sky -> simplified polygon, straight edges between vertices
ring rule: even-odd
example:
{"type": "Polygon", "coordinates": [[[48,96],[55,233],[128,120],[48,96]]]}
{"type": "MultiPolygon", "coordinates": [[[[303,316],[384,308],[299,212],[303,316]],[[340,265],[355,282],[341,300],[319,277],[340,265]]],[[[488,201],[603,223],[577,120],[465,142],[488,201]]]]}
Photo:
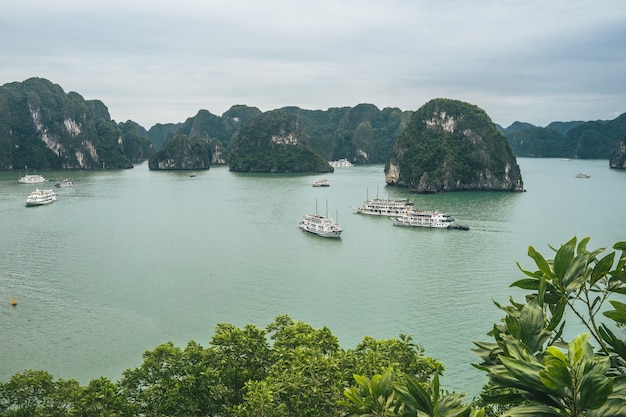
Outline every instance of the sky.
{"type": "Polygon", "coordinates": [[[622,0],[315,0],[227,0],[105,0],[0,0],[0,85],[39,76],[91,100],[102,100],[115,122],[134,121],[148,129],[157,123],[181,123],[202,109],[220,116],[233,105],[245,104],[267,111],[287,106],[316,110],[370,103],[381,109],[388,107],[416,110],[433,98],[451,98],[477,105],[504,128],[518,120],[543,127],[554,121],[611,120],[626,112],[626,3],[622,0]]]}

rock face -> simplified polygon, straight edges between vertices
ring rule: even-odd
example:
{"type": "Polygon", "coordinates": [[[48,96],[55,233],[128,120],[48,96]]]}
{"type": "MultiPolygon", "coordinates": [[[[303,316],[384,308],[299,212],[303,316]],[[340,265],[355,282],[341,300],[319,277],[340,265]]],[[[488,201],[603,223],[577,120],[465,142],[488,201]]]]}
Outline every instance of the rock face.
{"type": "Polygon", "coordinates": [[[291,173],[320,172],[332,172],[333,168],[318,154],[308,145],[307,133],[302,122],[297,116],[280,111],[270,111],[257,116],[240,128],[231,141],[231,147],[229,167],[231,171],[246,172],[291,173]]]}
{"type": "Polygon", "coordinates": [[[149,161],[149,170],[205,170],[210,168],[210,158],[208,144],[202,140],[191,140],[186,135],[178,134],[168,138],[164,144],[164,149],[156,153],[149,161]]]}
{"type": "Polygon", "coordinates": [[[78,93],[72,92],[66,94],[61,87],[42,78],[32,78],[25,81],[6,84],[0,87],[0,169],[21,169],[25,167],[44,169],[96,169],[104,167],[109,168],[132,168],[132,163],[125,154],[123,136],[118,126],[110,118],[108,110],[102,102],[95,100],[86,101],[78,93]]]}
{"type": "Polygon", "coordinates": [[[456,100],[444,99],[434,99],[427,103],[414,113],[399,137],[385,167],[385,176],[387,184],[409,188],[412,193],[432,193],[448,191],[471,191],[476,190],[519,191],[523,185],[520,169],[506,140],[483,110],[476,106],[456,100]]]}
{"type": "Polygon", "coordinates": [[[626,169],[626,135],[618,143],[614,150],[609,163],[610,168],[617,169],[626,169]]]}

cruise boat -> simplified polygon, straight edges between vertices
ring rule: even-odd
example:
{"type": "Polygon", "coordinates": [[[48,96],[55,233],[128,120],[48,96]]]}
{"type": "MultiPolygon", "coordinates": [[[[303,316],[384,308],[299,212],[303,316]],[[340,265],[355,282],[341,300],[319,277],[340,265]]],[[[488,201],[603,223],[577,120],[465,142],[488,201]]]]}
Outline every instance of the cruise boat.
{"type": "Polygon", "coordinates": [[[364,201],[360,207],[352,209],[357,213],[361,214],[385,216],[395,217],[403,215],[411,212],[415,212],[415,208],[412,202],[407,199],[388,199],[374,198],[376,199],[364,201]]]}
{"type": "Polygon", "coordinates": [[[463,225],[456,223],[454,218],[449,215],[436,211],[414,211],[392,219],[394,225],[398,226],[413,227],[438,228],[450,229],[469,230],[468,226],[463,225]]]}
{"type": "Polygon", "coordinates": [[[352,167],[353,165],[352,163],[347,160],[347,159],[344,158],[336,161],[329,161],[329,164],[333,167],[352,167]]]}
{"type": "Polygon", "coordinates": [[[324,237],[335,238],[339,238],[343,230],[339,224],[335,220],[330,217],[324,216],[317,214],[307,214],[299,224],[299,228],[305,231],[324,237]]]}
{"type": "Polygon", "coordinates": [[[72,181],[68,179],[65,179],[61,181],[56,183],[55,182],[55,186],[59,188],[65,188],[74,186],[72,181]]]}
{"type": "Polygon", "coordinates": [[[42,183],[47,181],[42,175],[34,174],[27,174],[17,180],[19,183],[30,184],[42,183]]]}
{"type": "Polygon", "coordinates": [[[314,187],[329,187],[330,185],[330,181],[327,179],[318,179],[314,181],[312,185],[314,187]]]}
{"type": "Polygon", "coordinates": [[[55,192],[51,189],[45,190],[36,189],[36,190],[30,193],[27,198],[26,203],[27,208],[31,206],[36,206],[48,204],[56,201],[56,196],[55,192]]]}

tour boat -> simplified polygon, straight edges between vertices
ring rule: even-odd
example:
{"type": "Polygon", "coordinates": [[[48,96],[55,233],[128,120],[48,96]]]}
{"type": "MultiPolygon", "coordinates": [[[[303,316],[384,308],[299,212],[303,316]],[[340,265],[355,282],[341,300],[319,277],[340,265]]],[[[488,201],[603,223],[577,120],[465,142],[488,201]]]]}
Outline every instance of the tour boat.
{"type": "Polygon", "coordinates": [[[436,211],[414,211],[392,219],[394,225],[400,226],[413,227],[438,228],[468,230],[470,230],[468,226],[463,225],[456,223],[454,218],[449,215],[436,211]]]}
{"type": "Polygon", "coordinates": [[[407,199],[388,199],[374,198],[376,199],[364,201],[361,206],[357,208],[353,208],[355,212],[361,214],[397,217],[415,211],[415,207],[411,201],[407,199]]]}
{"type": "Polygon", "coordinates": [[[36,206],[48,204],[56,201],[56,194],[52,189],[48,190],[41,190],[37,189],[30,193],[27,198],[26,202],[26,206],[36,206]]]}
{"type": "Polygon", "coordinates": [[[19,183],[30,184],[42,183],[47,181],[42,175],[34,174],[27,174],[17,180],[19,183]]]}
{"type": "Polygon", "coordinates": [[[344,158],[336,161],[329,161],[329,164],[333,167],[352,167],[353,165],[352,163],[347,160],[347,159],[344,158]]]}
{"type": "Polygon", "coordinates": [[[305,231],[324,237],[335,238],[339,238],[343,230],[337,221],[335,221],[332,217],[324,216],[317,214],[317,200],[316,202],[316,214],[306,214],[299,224],[299,228],[305,231]]]}
{"type": "Polygon", "coordinates": [[[317,179],[319,180],[315,180],[312,185],[314,187],[329,187],[330,185],[330,181],[327,179],[317,179]]]}

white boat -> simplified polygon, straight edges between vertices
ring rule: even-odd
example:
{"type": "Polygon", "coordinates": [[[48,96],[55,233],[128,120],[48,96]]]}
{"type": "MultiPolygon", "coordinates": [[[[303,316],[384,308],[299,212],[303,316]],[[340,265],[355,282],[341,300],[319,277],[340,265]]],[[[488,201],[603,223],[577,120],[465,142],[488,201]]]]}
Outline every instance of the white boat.
{"type": "Polygon", "coordinates": [[[577,178],[590,178],[590,175],[583,173],[578,173],[574,176],[577,178]]]}
{"type": "Polygon", "coordinates": [[[330,185],[330,181],[327,179],[318,179],[314,181],[312,185],[314,187],[329,187],[330,185]]]}
{"type": "Polygon", "coordinates": [[[333,167],[352,167],[353,165],[352,163],[347,160],[347,159],[344,158],[336,161],[329,161],[329,164],[333,167]]]}
{"type": "Polygon", "coordinates": [[[48,181],[41,175],[36,174],[32,175],[27,174],[17,180],[19,183],[30,184],[42,183],[48,181]]]}
{"type": "Polygon", "coordinates": [[[26,206],[36,206],[48,204],[56,201],[56,196],[55,192],[51,189],[47,190],[41,190],[37,189],[30,193],[27,198],[26,202],[26,206]]]}
{"type": "Polygon", "coordinates": [[[407,199],[388,199],[374,198],[376,199],[364,201],[361,206],[357,208],[353,208],[354,212],[361,214],[374,215],[395,217],[403,215],[411,212],[415,212],[415,208],[412,202],[407,199]]]}
{"type": "Polygon", "coordinates": [[[469,230],[468,226],[457,224],[454,218],[449,215],[436,211],[416,211],[399,216],[392,219],[394,225],[398,226],[413,227],[437,228],[469,230]]]}
{"type": "Polygon", "coordinates": [[[74,186],[72,181],[68,179],[65,179],[61,181],[56,183],[55,182],[55,186],[59,188],[65,188],[74,186]]]}
{"type": "Polygon", "coordinates": [[[316,213],[305,215],[299,224],[299,228],[305,231],[324,237],[335,238],[339,238],[343,230],[337,221],[330,217],[317,214],[317,201],[316,203],[316,213]]]}
{"type": "Polygon", "coordinates": [[[299,224],[299,228],[305,231],[324,237],[339,238],[343,230],[339,224],[335,220],[330,217],[323,216],[318,214],[309,214],[304,216],[303,220],[299,224]]]}

